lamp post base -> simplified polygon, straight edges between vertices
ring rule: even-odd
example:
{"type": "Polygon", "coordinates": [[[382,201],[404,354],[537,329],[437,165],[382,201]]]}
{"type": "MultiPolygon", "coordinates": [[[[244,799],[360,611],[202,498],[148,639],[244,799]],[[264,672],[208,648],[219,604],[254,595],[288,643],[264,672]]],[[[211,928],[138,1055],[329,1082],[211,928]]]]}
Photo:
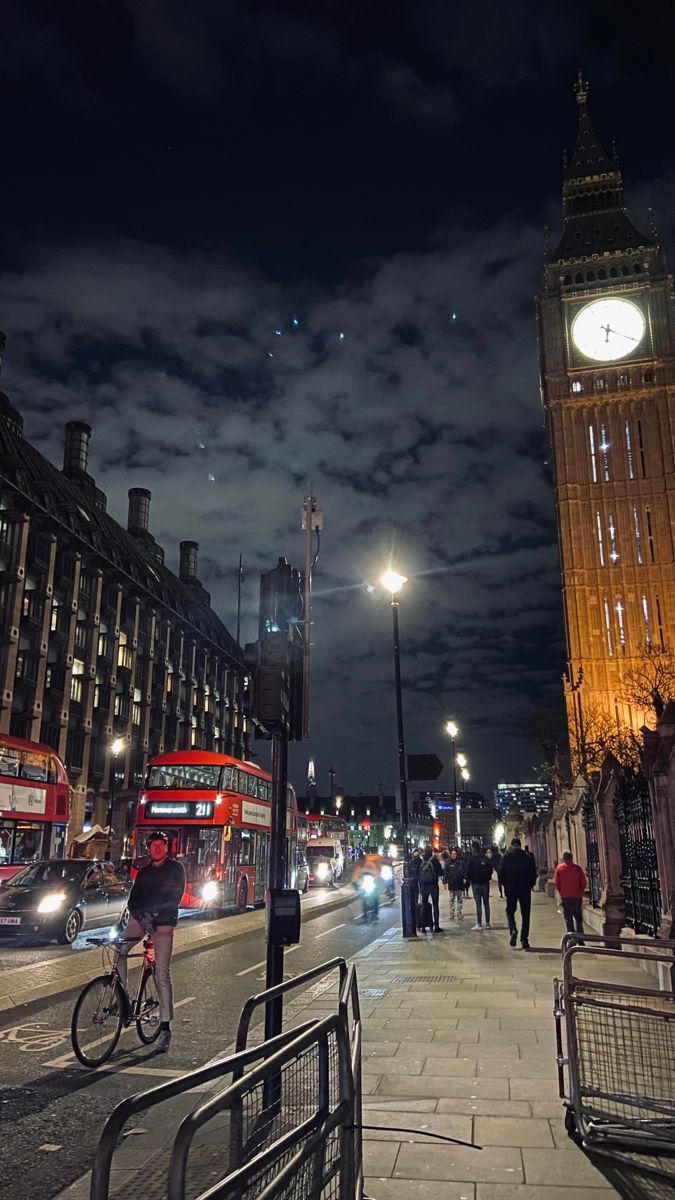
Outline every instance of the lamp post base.
{"type": "Polygon", "coordinates": [[[402,934],[404,938],[412,938],[417,936],[415,909],[416,903],[417,887],[408,880],[404,880],[401,884],[401,900],[402,934]]]}

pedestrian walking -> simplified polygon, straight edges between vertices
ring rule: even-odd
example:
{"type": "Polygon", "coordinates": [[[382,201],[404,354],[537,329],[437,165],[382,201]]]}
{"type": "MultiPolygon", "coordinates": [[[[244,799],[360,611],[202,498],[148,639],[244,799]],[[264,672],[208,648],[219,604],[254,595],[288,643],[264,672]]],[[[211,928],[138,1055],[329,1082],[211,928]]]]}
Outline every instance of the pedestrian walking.
{"type": "Polygon", "coordinates": [[[483,908],[485,912],[485,928],[490,930],[490,900],[489,896],[490,882],[493,872],[493,867],[479,841],[473,841],[472,846],[472,853],[467,866],[467,879],[471,886],[476,906],[476,923],[471,929],[475,931],[481,931],[483,927],[482,922],[483,908]]]}
{"type": "Polygon", "coordinates": [[[421,913],[420,898],[419,879],[422,855],[419,847],[415,847],[412,852],[410,859],[409,868],[410,880],[413,897],[413,903],[415,907],[415,919],[417,928],[421,928],[422,917],[421,913]]]}
{"type": "Polygon", "coordinates": [[[465,882],[465,868],[456,849],[452,849],[446,861],[444,876],[446,886],[449,893],[450,919],[462,920],[462,912],[465,882]]]}
{"type": "Polygon", "coordinates": [[[439,859],[434,853],[431,847],[427,847],[422,854],[419,877],[421,900],[421,920],[420,927],[423,932],[426,928],[436,933],[442,932],[439,922],[439,880],[442,874],[442,869],[439,859]]]}
{"type": "Polygon", "coordinates": [[[583,898],[587,885],[587,878],[582,868],[574,862],[572,851],[564,851],[561,862],[556,868],[554,879],[554,885],[560,896],[562,904],[563,914],[567,931],[571,933],[583,934],[582,905],[583,898]]]}
{"type": "Polygon", "coordinates": [[[520,940],[522,948],[528,952],[531,948],[529,942],[529,935],[531,904],[531,892],[537,877],[537,870],[534,857],[524,851],[519,838],[513,838],[510,846],[504,855],[500,867],[500,876],[506,895],[506,913],[510,935],[510,946],[515,947],[518,937],[515,915],[517,907],[520,906],[521,922],[520,940]]]}
{"type": "Polygon", "coordinates": [[[503,887],[499,875],[499,871],[502,859],[502,855],[498,847],[493,844],[491,851],[491,860],[497,879],[499,894],[500,898],[503,898],[503,887]]]}

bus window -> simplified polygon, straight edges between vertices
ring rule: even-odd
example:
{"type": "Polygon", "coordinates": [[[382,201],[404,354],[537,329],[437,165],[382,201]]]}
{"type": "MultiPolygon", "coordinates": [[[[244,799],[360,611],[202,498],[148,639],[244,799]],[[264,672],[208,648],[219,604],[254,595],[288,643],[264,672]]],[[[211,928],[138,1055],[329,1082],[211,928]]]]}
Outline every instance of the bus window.
{"type": "Polygon", "coordinates": [[[19,776],[20,755],[19,751],[12,747],[0,745],[0,775],[15,778],[19,776]]]}
{"type": "Polygon", "coordinates": [[[23,752],[20,770],[20,774],[21,778],[36,782],[47,782],[48,778],[48,759],[46,755],[34,752],[23,752]]]}
{"type": "Polygon", "coordinates": [[[271,794],[270,784],[268,780],[259,779],[259,794],[262,799],[269,801],[271,794]]]}
{"type": "Polygon", "coordinates": [[[253,861],[253,850],[251,842],[251,836],[249,830],[241,830],[241,841],[239,857],[239,861],[240,865],[251,865],[253,861]]]}
{"type": "Polygon", "coordinates": [[[232,787],[232,776],[233,770],[231,766],[227,765],[222,768],[221,771],[220,783],[219,785],[221,790],[230,790],[232,787]]]}

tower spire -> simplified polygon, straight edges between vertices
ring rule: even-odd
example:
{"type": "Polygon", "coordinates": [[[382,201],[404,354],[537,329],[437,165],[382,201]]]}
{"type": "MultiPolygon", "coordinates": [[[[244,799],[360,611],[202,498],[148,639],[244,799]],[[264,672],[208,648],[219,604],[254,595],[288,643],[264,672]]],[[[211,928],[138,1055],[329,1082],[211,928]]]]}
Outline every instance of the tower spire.
{"type": "Polygon", "coordinates": [[[578,129],[576,146],[566,173],[567,180],[579,179],[608,174],[616,173],[616,164],[604,150],[593,128],[588,111],[589,84],[579,68],[574,87],[579,113],[578,129]]]}

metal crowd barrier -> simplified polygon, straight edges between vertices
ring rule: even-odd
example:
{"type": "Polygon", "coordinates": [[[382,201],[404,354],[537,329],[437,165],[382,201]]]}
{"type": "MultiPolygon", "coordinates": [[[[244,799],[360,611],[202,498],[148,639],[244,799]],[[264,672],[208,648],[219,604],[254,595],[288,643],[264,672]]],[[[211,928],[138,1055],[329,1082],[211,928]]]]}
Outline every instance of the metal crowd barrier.
{"type": "Polygon", "coordinates": [[[584,934],[581,945],[578,935],[567,934],[562,945],[563,978],[554,980],[554,1007],[560,1096],[566,1104],[565,1125],[570,1136],[592,1156],[598,1156],[631,1185],[648,1182],[650,1197],[675,1196],[675,991],[659,990],[656,977],[652,987],[630,986],[597,978],[602,966],[631,962],[664,966],[669,973],[675,962],[675,941],[636,942],[632,939],[584,934]],[[568,1068],[568,1087],[564,1077],[568,1068]]]}
{"type": "Polygon", "coordinates": [[[121,1102],[106,1121],[96,1152],[90,1192],[90,1200],[108,1200],[114,1148],[129,1118],[204,1084],[227,1078],[226,1086],[195,1107],[182,1121],[173,1144],[168,1171],[167,1200],[184,1200],[194,1138],[214,1118],[219,1121],[215,1144],[219,1178],[196,1196],[194,1186],[189,1187],[194,1200],[294,1200],[361,1200],[363,1189],[361,1134],[361,1024],[356,970],[342,959],[336,959],[250,999],[244,1007],[237,1035],[237,1051],[223,1060],[121,1102]],[[321,1020],[310,1020],[254,1047],[246,1047],[252,1014],[258,1006],[335,969],[339,970],[340,990],[335,1013],[321,1020]]]}

